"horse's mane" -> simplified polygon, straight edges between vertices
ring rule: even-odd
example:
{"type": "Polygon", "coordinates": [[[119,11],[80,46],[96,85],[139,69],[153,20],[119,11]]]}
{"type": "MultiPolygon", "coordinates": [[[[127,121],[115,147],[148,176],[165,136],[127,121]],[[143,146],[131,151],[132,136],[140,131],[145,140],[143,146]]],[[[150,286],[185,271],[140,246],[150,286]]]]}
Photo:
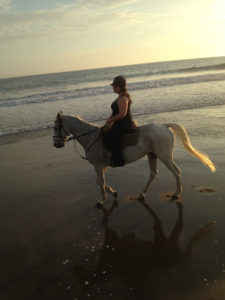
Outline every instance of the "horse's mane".
{"type": "Polygon", "coordinates": [[[86,125],[91,125],[95,127],[99,127],[98,126],[89,122],[85,120],[81,117],[78,115],[76,116],[72,115],[73,117],[79,120],[83,123],[88,124],[86,125]]]}

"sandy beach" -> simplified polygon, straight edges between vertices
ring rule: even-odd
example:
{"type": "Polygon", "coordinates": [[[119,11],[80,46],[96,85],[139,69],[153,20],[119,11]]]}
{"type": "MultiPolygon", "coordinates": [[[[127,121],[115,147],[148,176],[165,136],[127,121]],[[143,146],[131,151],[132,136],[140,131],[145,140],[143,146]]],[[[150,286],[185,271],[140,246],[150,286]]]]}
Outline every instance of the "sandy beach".
{"type": "MultiPolygon", "coordinates": [[[[159,173],[144,203],[129,200],[129,195],[138,194],[147,180],[148,168],[146,157],[123,168],[109,169],[105,180],[119,192],[117,202],[109,195],[102,210],[94,207],[100,194],[93,168],[88,162],[82,160],[74,153],[73,144],[69,144],[63,149],[55,149],[52,144],[52,130],[46,130],[23,134],[1,137],[0,142],[1,170],[0,177],[1,187],[0,194],[1,216],[0,220],[1,242],[0,252],[1,260],[1,272],[0,299],[8,300],[13,299],[90,299],[103,300],[108,299],[195,300],[225,300],[225,249],[224,230],[225,222],[224,213],[225,209],[224,192],[225,165],[224,154],[225,145],[224,134],[224,111],[214,106],[205,110],[187,111],[178,116],[175,112],[151,118],[152,122],[162,120],[166,123],[171,118],[189,129],[193,145],[208,154],[215,163],[218,170],[213,174],[180,146],[176,144],[174,157],[182,172],[183,193],[181,201],[171,202],[166,199],[166,194],[175,190],[175,180],[171,173],[159,162],[159,173]]],[[[140,117],[139,124],[149,122],[150,116],[140,117]]]]}

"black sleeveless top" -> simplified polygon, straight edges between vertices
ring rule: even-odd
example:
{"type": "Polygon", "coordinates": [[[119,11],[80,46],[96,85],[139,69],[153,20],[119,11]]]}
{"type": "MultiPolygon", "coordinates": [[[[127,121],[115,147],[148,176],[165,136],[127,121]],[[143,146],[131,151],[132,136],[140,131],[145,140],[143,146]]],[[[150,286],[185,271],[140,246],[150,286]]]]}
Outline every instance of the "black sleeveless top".
{"type": "MultiPolygon", "coordinates": [[[[130,109],[131,103],[129,100],[128,105],[128,107],[126,116],[122,119],[115,122],[114,121],[113,127],[114,131],[115,129],[124,134],[134,131],[135,127],[136,127],[132,117],[130,109]]],[[[112,112],[112,116],[119,114],[119,112],[118,97],[111,105],[112,112]]]]}

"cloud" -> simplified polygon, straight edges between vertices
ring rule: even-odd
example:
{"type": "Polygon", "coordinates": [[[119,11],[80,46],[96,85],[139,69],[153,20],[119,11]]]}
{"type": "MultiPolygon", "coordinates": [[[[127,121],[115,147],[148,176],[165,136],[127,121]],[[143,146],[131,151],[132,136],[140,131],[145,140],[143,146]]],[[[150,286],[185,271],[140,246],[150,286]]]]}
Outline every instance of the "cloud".
{"type": "Polygon", "coordinates": [[[119,6],[120,7],[125,5],[129,5],[134,3],[143,2],[140,0],[78,0],[78,3],[83,6],[88,6],[103,7],[114,8],[119,6]]]}
{"type": "MultiPolygon", "coordinates": [[[[110,32],[120,30],[122,30],[131,26],[138,26],[147,22],[152,18],[156,16],[144,11],[135,11],[131,5],[135,2],[141,2],[136,0],[78,0],[76,4],[66,5],[62,5],[50,10],[41,10],[21,12],[17,11],[17,12],[6,11],[5,14],[1,13],[0,22],[0,39],[4,41],[27,41],[37,39],[46,39],[54,36],[67,35],[76,35],[95,32],[110,32]]],[[[9,0],[0,0],[0,3],[9,3],[9,0]]]]}
{"type": "Polygon", "coordinates": [[[0,11],[3,10],[4,11],[8,11],[11,7],[10,2],[11,4],[12,0],[0,0],[0,11]]]}

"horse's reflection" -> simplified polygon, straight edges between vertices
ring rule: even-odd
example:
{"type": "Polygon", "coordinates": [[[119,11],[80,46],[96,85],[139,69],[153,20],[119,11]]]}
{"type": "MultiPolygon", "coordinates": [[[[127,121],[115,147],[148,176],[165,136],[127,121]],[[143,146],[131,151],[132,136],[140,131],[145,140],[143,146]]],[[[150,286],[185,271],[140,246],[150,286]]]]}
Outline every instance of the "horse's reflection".
{"type": "Polygon", "coordinates": [[[109,226],[109,217],[118,206],[117,200],[115,201],[110,209],[102,207],[103,216],[102,223],[104,230],[104,237],[103,246],[99,254],[98,260],[91,268],[87,268],[80,266],[75,266],[75,273],[78,280],[83,284],[85,279],[89,286],[98,284],[102,282],[107,278],[117,282],[123,282],[133,286],[142,284],[144,285],[148,284],[152,285],[152,283],[155,279],[156,274],[168,271],[173,267],[178,266],[185,262],[189,258],[194,245],[213,230],[213,222],[209,223],[196,233],[190,240],[185,248],[180,247],[179,238],[183,225],[183,208],[182,203],[177,202],[178,218],[168,238],[165,234],[160,219],[154,210],[144,201],[139,201],[144,208],[152,215],[154,222],[154,236],[152,241],[139,238],[132,234],[121,236],[113,229],[109,226]]]}

